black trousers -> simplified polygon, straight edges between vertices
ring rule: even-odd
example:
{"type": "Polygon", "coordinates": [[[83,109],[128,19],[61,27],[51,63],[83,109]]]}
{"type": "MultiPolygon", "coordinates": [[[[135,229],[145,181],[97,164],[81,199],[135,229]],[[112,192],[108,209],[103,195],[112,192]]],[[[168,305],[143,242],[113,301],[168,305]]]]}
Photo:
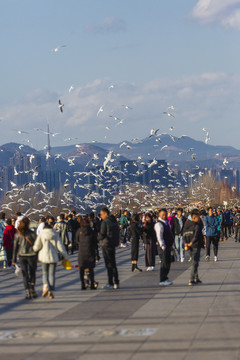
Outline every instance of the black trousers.
{"type": "Polygon", "coordinates": [[[200,258],[201,250],[201,248],[192,248],[194,249],[190,249],[190,256],[192,259],[191,279],[190,279],[193,283],[193,281],[198,279],[198,270],[200,258]]]}
{"type": "Polygon", "coordinates": [[[103,255],[108,274],[108,282],[110,285],[116,284],[118,285],[119,283],[118,270],[117,271],[116,260],[116,252],[114,247],[103,247],[102,250],[103,255]],[[114,278],[114,282],[113,281],[114,278]]]}
{"type": "Polygon", "coordinates": [[[171,249],[167,248],[166,248],[164,252],[161,248],[160,258],[161,257],[160,275],[160,282],[164,282],[164,281],[168,280],[168,275],[170,270],[171,264],[171,249]]]}
{"type": "Polygon", "coordinates": [[[240,242],[240,228],[238,227],[236,227],[235,230],[235,237],[236,241],[240,242]]]}
{"type": "Polygon", "coordinates": [[[7,248],[5,249],[6,251],[7,261],[7,265],[9,268],[12,264],[13,249],[11,248],[7,248]]]}
{"type": "Polygon", "coordinates": [[[139,239],[133,238],[132,237],[131,248],[131,260],[134,261],[138,261],[139,253],[139,239]]]}
{"type": "Polygon", "coordinates": [[[35,256],[19,256],[19,262],[22,270],[23,280],[25,288],[26,289],[34,288],[35,283],[36,279],[37,259],[38,258],[34,255],[35,256]]]}
{"type": "MultiPolygon", "coordinates": [[[[85,268],[84,267],[80,267],[79,272],[80,270],[80,278],[82,285],[83,289],[85,287],[84,272],[85,268]]],[[[91,285],[92,288],[94,285],[94,269],[92,268],[88,268],[89,272],[89,276],[91,285]]]]}
{"type": "Polygon", "coordinates": [[[215,256],[219,255],[218,254],[218,243],[219,241],[218,236],[207,236],[206,239],[206,256],[210,256],[210,252],[211,244],[213,244],[214,257],[215,256]]]}

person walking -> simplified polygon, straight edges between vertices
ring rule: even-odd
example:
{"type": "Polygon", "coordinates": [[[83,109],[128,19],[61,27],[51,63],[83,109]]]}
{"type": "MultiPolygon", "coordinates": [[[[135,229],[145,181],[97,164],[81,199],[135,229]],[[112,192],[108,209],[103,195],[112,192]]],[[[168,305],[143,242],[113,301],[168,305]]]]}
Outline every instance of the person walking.
{"type": "Polygon", "coordinates": [[[168,275],[170,270],[171,264],[171,251],[174,243],[174,239],[173,234],[170,228],[169,224],[167,220],[167,210],[165,209],[161,209],[159,213],[159,216],[158,221],[155,225],[155,229],[157,240],[159,243],[161,251],[161,256],[160,277],[160,281],[159,285],[162,286],[166,286],[171,285],[174,283],[170,281],[169,282],[168,275]]]}
{"type": "Polygon", "coordinates": [[[123,239],[121,243],[121,247],[126,247],[127,231],[127,229],[129,225],[128,217],[128,213],[126,209],[121,217],[120,221],[122,233],[122,239],[123,239]]]}
{"type": "Polygon", "coordinates": [[[183,241],[185,245],[187,250],[189,250],[192,260],[191,277],[190,275],[189,285],[192,286],[192,285],[201,283],[203,282],[199,279],[198,270],[200,258],[201,250],[204,246],[203,224],[200,218],[200,214],[198,210],[194,209],[191,213],[191,220],[188,219],[185,223],[183,230],[183,241]]]}
{"type": "Polygon", "coordinates": [[[12,221],[10,217],[6,222],[7,225],[4,230],[3,235],[3,247],[6,252],[7,260],[7,268],[5,269],[9,270],[12,269],[12,264],[13,250],[14,238],[16,231],[15,227],[12,225],[12,221]]]}
{"type": "Polygon", "coordinates": [[[185,262],[185,253],[183,239],[183,230],[186,219],[183,215],[183,210],[182,208],[178,208],[177,211],[177,215],[173,218],[172,223],[172,229],[171,227],[175,240],[175,246],[177,253],[177,261],[185,262]]]}
{"type": "Polygon", "coordinates": [[[208,214],[205,218],[206,234],[206,261],[208,262],[210,259],[210,252],[211,244],[213,244],[214,256],[214,262],[218,261],[218,244],[219,240],[218,233],[219,222],[216,216],[214,216],[212,207],[208,207],[208,214]]]}
{"type": "Polygon", "coordinates": [[[20,266],[22,270],[23,279],[26,295],[26,299],[37,298],[37,294],[35,290],[36,275],[37,263],[37,257],[36,253],[33,249],[34,244],[36,239],[35,233],[29,229],[30,220],[25,216],[20,222],[16,233],[14,238],[13,259],[12,264],[16,265],[17,254],[18,254],[20,266]]]}
{"type": "Polygon", "coordinates": [[[140,218],[138,214],[134,214],[132,217],[130,225],[131,231],[132,240],[131,243],[131,252],[132,268],[132,272],[142,272],[142,268],[141,270],[138,266],[139,248],[139,241],[142,235],[142,230],[140,226],[140,218]]]}
{"type": "Polygon", "coordinates": [[[143,238],[145,249],[145,261],[146,271],[155,271],[155,260],[157,252],[157,244],[156,246],[157,241],[156,234],[154,229],[154,225],[153,218],[151,214],[147,213],[145,216],[145,220],[143,223],[143,238]]]}
{"type": "Polygon", "coordinates": [[[76,235],[76,243],[78,246],[78,261],[82,290],[86,290],[86,286],[84,278],[84,273],[86,270],[89,272],[90,284],[90,290],[96,290],[95,284],[94,277],[95,257],[97,244],[97,240],[94,232],[91,227],[87,216],[83,216],[80,222],[80,227],[76,235]]]}
{"type": "Polygon", "coordinates": [[[7,263],[6,252],[4,248],[3,238],[4,234],[4,231],[6,227],[5,214],[3,211],[1,214],[0,212],[0,256],[2,261],[3,259],[3,268],[4,270],[7,266],[7,263]]]}
{"type": "Polygon", "coordinates": [[[45,226],[39,234],[34,244],[33,249],[38,255],[38,259],[42,264],[42,276],[43,288],[42,297],[46,297],[48,295],[50,300],[54,299],[55,282],[55,278],[56,266],[59,260],[59,252],[63,258],[67,260],[68,256],[64,246],[58,233],[52,229],[51,225],[45,222],[45,226]]]}
{"type": "Polygon", "coordinates": [[[68,231],[68,227],[66,221],[65,223],[65,218],[64,214],[60,214],[59,218],[59,222],[56,223],[54,227],[54,231],[55,229],[58,233],[61,239],[63,244],[64,244],[67,254],[68,252],[69,240],[68,231]]]}
{"type": "Polygon", "coordinates": [[[116,264],[116,247],[119,246],[119,227],[116,218],[112,215],[110,215],[108,208],[101,208],[100,215],[102,220],[101,225],[100,232],[98,235],[98,240],[101,247],[104,259],[108,274],[108,284],[103,288],[108,289],[119,289],[119,281],[118,272],[116,264]]]}

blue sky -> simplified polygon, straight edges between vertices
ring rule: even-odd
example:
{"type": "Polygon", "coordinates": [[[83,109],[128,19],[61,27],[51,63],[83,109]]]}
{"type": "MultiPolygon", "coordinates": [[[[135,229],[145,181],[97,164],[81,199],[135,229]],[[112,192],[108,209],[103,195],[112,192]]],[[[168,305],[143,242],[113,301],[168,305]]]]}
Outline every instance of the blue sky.
{"type": "Polygon", "coordinates": [[[78,137],[74,142],[86,142],[92,140],[114,142],[135,137],[143,138],[147,136],[151,128],[160,128],[162,132],[167,132],[170,126],[174,126],[174,135],[186,134],[198,139],[204,139],[203,126],[209,130],[212,144],[232,145],[239,148],[239,95],[240,85],[239,62],[240,0],[201,0],[197,1],[185,0],[87,0],[43,0],[39,1],[25,0],[10,0],[0,2],[0,30],[1,52],[0,62],[1,76],[0,99],[0,113],[1,123],[5,130],[0,136],[0,144],[10,141],[19,141],[26,140],[26,136],[17,134],[11,129],[20,129],[29,132],[27,139],[31,141],[35,147],[40,148],[45,145],[45,137],[33,128],[44,128],[49,120],[52,131],[61,133],[52,139],[53,145],[70,144],[62,140],[67,137],[78,137]],[[171,105],[175,106],[174,118],[170,119],[162,114],[171,105]],[[123,124],[117,125],[108,115],[114,115],[124,120],[123,124]],[[64,104],[64,114],[60,113],[58,106],[59,97],[64,104]],[[55,53],[51,50],[61,45],[68,45],[55,53]],[[126,103],[134,109],[130,110],[123,109],[121,105],[126,103]],[[97,117],[97,111],[102,104],[104,111],[97,117]],[[68,89],[73,84],[74,90],[69,93],[68,89]],[[113,83],[114,89],[107,89],[113,83]],[[231,125],[226,134],[226,126],[231,125]]]}

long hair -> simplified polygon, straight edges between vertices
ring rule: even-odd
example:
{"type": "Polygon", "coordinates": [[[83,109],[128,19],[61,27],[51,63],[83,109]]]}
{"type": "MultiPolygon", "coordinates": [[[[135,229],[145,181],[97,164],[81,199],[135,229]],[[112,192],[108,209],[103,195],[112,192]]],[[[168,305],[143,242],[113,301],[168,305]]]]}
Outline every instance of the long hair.
{"type": "Polygon", "coordinates": [[[29,227],[30,221],[26,216],[25,218],[23,218],[20,222],[18,229],[18,231],[20,234],[20,235],[24,236],[27,231],[28,229],[29,231],[29,227]]]}

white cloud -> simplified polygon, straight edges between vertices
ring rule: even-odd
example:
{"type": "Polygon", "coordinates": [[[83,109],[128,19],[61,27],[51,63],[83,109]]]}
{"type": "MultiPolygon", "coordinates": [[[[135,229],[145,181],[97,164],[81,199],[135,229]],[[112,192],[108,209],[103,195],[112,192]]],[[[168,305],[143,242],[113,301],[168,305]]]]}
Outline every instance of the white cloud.
{"type": "Polygon", "coordinates": [[[240,0],[198,0],[197,4],[193,9],[191,15],[194,18],[203,23],[219,23],[224,26],[230,28],[234,28],[240,31],[240,0]]]}
{"type": "Polygon", "coordinates": [[[116,33],[121,32],[126,30],[126,26],[124,21],[121,19],[114,17],[106,17],[103,21],[99,23],[95,23],[89,24],[85,27],[85,29],[87,32],[100,34],[105,33],[116,33]]]}

